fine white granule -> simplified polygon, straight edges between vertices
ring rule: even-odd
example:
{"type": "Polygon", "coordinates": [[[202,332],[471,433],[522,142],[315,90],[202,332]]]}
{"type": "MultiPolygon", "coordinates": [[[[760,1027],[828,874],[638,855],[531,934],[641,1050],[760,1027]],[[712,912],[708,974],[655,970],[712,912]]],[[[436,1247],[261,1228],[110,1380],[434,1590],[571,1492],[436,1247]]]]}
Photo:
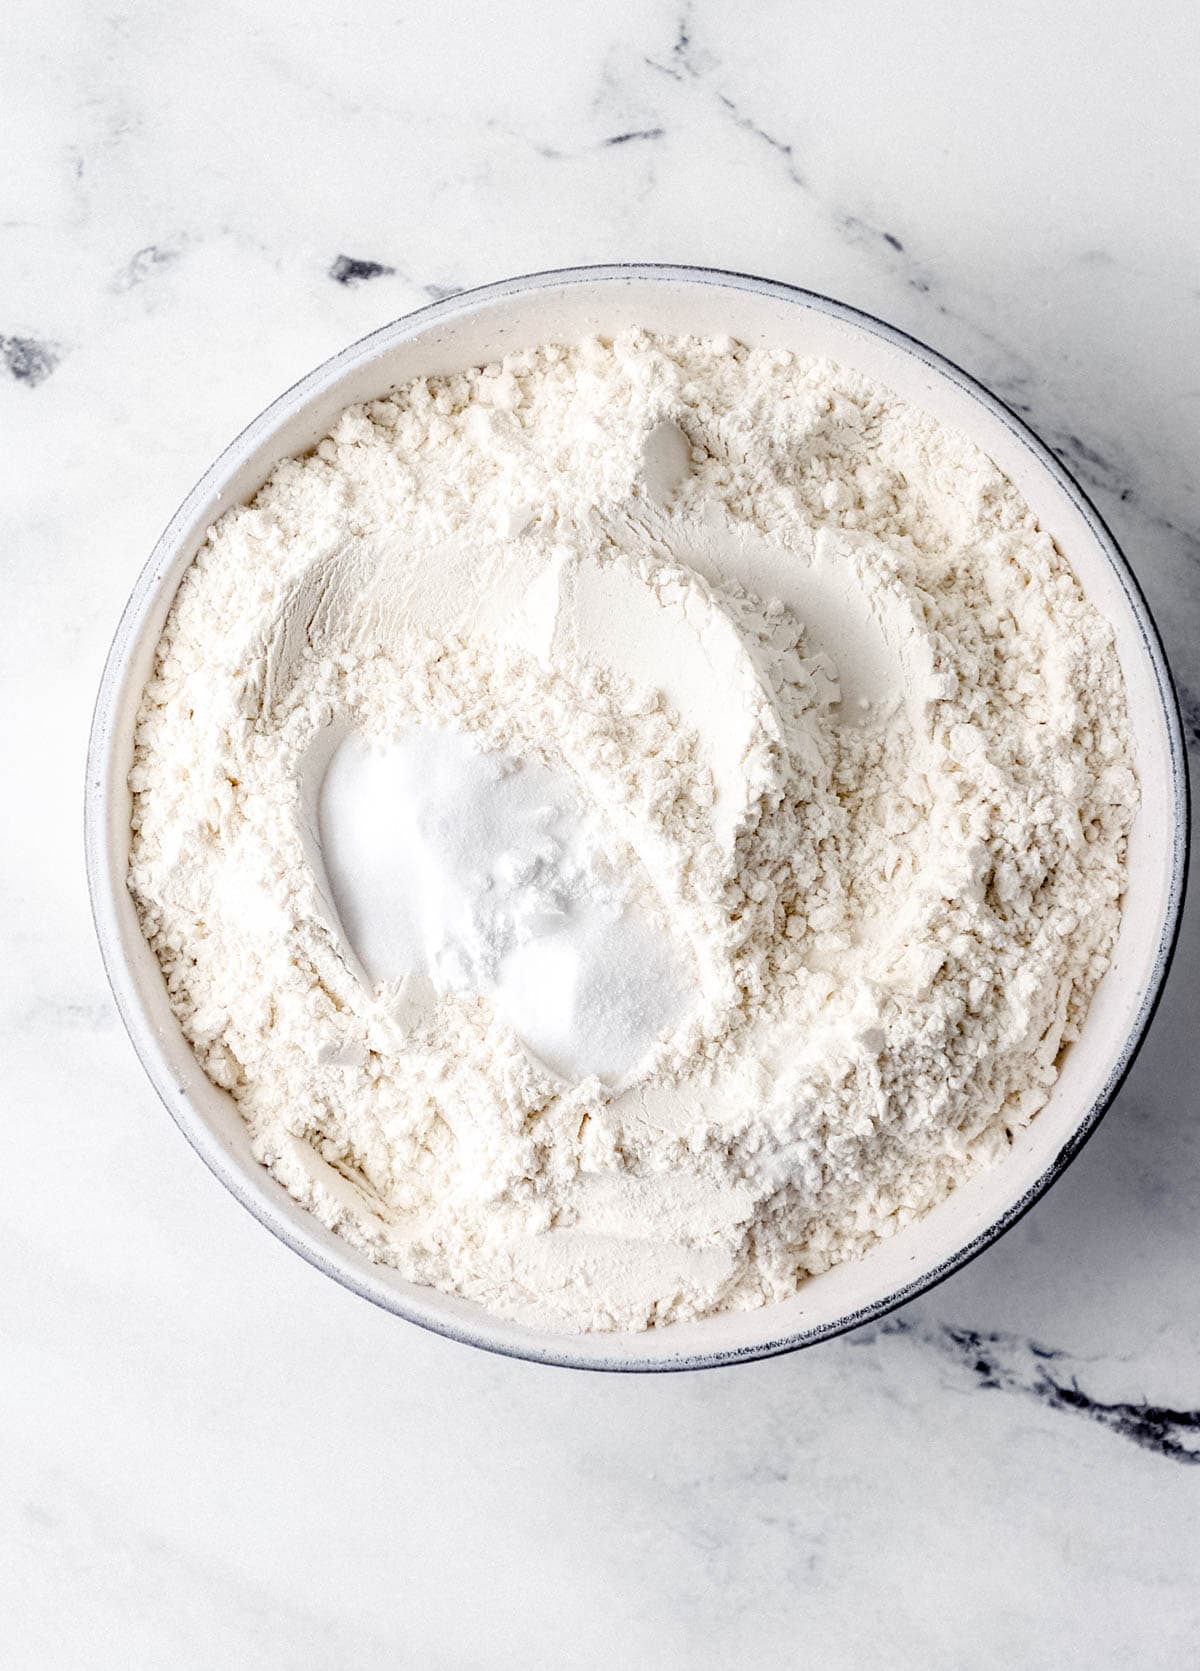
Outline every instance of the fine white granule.
{"type": "Polygon", "coordinates": [[[318,845],[344,938],[361,960],[366,984],[406,981],[409,1001],[454,991],[482,993],[528,1048],[563,1079],[576,1082],[594,1074],[612,1087],[629,1081],[686,1007],[688,958],[672,937],[645,880],[613,846],[595,812],[581,807],[568,777],[517,757],[481,750],[461,731],[422,726],[389,749],[367,748],[353,732],[337,743],[319,787],[318,845]]]}
{"type": "Polygon", "coordinates": [[[1045,1101],[1113,947],[1137,791],[1113,637],[1014,488],[969,441],[845,368],[721,342],[631,334],[526,352],[465,375],[420,381],[346,413],[311,456],[282,463],[252,503],[224,515],[185,576],[166,624],[136,729],[130,886],[181,1025],[210,1077],[236,1098],[259,1158],[311,1210],[378,1261],[513,1318],[566,1329],[636,1328],[777,1299],[931,1209],[976,1166],[996,1161],[1045,1101]],[[487,774],[526,776],[503,804],[478,800],[487,774]]]}

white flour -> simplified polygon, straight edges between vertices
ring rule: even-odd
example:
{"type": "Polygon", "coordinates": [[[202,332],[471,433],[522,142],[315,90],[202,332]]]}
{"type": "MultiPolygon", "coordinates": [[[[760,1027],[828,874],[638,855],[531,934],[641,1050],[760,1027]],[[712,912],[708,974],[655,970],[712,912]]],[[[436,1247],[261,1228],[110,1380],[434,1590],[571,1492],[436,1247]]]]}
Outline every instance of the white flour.
{"type": "Polygon", "coordinates": [[[721,343],[628,336],[545,349],[347,411],[311,457],[282,464],[252,504],[223,516],[179,588],[138,722],[130,885],[183,1028],[212,1079],[235,1095],[260,1159],[314,1212],[379,1261],[511,1316],[559,1328],[634,1328],[785,1297],[808,1275],[862,1252],[938,1202],[1042,1106],[1106,963],[1118,923],[1127,833],[1136,803],[1120,672],[1110,634],[1013,488],[968,441],[845,369],[721,343]]]}

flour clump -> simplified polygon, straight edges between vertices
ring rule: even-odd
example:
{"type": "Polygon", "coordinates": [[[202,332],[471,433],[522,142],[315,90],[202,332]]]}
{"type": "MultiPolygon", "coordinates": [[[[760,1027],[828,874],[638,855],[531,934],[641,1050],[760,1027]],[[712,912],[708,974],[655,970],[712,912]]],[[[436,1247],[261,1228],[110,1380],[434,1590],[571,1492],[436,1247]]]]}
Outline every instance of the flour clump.
{"type": "Polygon", "coordinates": [[[634,333],[517,353],[479,371],[420,380],[346,412],[311,455],[282,462],[252,501],[218,520],[178,589],[137,718],[129,885],[181,1026],[210,1078],[235,1098],[259,1158],[297,1199],[372,1258],[508,1316],[560,1329],[636,1329],[779,1299],[933,1208],[977,1167],[995,1162],[1046,1100],[1114,946],[1137,790],[1113,636],[1014,487],[971,442],[847,368],[739,344],[634,333]]]}

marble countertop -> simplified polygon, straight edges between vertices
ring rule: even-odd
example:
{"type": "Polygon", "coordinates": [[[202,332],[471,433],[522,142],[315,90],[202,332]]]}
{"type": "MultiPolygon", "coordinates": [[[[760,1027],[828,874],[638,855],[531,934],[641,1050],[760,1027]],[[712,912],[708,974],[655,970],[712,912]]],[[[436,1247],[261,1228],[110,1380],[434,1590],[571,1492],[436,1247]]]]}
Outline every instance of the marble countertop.
{"type": "Polygon", "coordinates": [[[608,1379],[496,1360],[421,1333],[340,1290],[261,1230],[192,1157],[156,1101],[114,1016],[90,930],[78,830],[89,705],[113,625],[144,556],[176,503],[225,441],[279,390],[346,341],[432,297],[521,270],[608,259],[689,260],[787,278],[870,309],[941,348],[1020,408],[1082,478],[1127,551],[1162,626],[1179,680],[1193,752],[1200,744],[1200,123],[1193,79],[1200,38],[1192,6],[883,5],[561,4],[163,7],[75,1],[62,9],[19,5],[0,73],[0,357],[4,892],[0,1043],[6,1067],[0,1373],[0,1611],[6,1667],[339,1668],[878,1666],[983,1671],[1049,1666],[1172,1668],[1194,1663],[1200,1620],[1200,1077],[1195,1070],[1200,898],[1194,900],[1164,1004],[1134,1073],[1087,1151],[1037,1209],[981,1260],[883,1325],[784,1360],[691,1376],[608,1379]]]}

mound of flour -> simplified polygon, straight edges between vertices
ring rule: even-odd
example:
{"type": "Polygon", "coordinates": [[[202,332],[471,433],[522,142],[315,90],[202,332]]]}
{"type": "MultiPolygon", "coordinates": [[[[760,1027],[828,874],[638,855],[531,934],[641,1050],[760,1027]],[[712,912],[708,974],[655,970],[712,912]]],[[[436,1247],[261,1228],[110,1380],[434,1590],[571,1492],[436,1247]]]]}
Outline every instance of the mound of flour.
{"type": "Polygon", "coordinates": [[[182,1026],[209,1076],[236,1098],[260,1160],[324,1222],[403,1274],[527,1321],[568,1329],[637,1328],[776,1299],[929,1210],[975,1167],[996,1161],[1045,1101],[1107,961],[1119,922],[1127,834],[1136,804],[1121,677],[1110,633],[1011,484],[968,441],[845,368],[718,342],[634,334],[541,349],[461,376],[421,380],[344,414],[311,456],[282,463],[254,500],[217,522],[175,597],[137,722],[129,884],[182,1026]]]}

